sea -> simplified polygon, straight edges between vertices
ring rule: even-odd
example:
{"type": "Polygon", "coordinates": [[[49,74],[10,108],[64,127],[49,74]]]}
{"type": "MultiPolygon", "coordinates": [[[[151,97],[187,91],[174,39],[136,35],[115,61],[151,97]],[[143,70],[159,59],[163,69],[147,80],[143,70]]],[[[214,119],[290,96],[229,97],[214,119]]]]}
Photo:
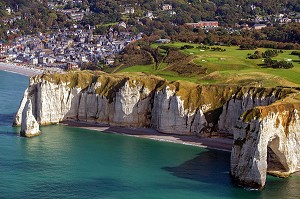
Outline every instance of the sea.
{"type": "Polygon", "coordinates": [[[0,71],[0,198],[8,199],[15,198],[37,199],[48,198],[66,198],[83,199],[87,198],[120,199],[198,199],[233,198],[250,199],[300,198],[300,176],[295,176],[285,179],[268,176],[266,186],[263,190],[253,190],[240,187],[232,182],[229,174],[230,164],[230,153],[226,152],[178,144],[131,137],[124,135],[106,133],[59,125],[41,127],[41,136],[30,138],[19,137],[20,128],[11,126],[13,118],[16,112],[25,89],[28,85],[29,81],[28,77],[16,74],[0,71]]]}

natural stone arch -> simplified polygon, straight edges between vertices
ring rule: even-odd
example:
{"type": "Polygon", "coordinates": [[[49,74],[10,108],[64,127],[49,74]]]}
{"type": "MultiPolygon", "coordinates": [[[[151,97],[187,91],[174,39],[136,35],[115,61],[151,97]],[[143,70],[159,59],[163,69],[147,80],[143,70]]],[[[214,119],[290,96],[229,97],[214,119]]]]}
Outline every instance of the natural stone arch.
{"type": "Polygon", "coordinates": [[[269,174],[274,175],[280,177],[286,177],[289,173],[289,167],[287,163],[287,159],[285,154],[280,150],[280,138],[277,136],[270,138],[270,139],[267,146],[267,171],[269,174]]]}

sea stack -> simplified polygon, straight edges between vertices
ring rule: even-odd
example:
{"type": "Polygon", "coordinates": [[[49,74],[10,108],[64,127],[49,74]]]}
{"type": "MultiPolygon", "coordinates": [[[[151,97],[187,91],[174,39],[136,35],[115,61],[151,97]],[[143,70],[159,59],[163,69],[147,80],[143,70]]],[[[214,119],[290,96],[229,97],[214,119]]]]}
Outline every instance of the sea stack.
{"type": "Polygon", "coordinates": [[[24,107],[22,114],[22,119],[20,135],[24,137],[31,137],[36,136],[40,134],[39,125],[32,113],[32,104],[30,99],[28,99],[24,107]]]}

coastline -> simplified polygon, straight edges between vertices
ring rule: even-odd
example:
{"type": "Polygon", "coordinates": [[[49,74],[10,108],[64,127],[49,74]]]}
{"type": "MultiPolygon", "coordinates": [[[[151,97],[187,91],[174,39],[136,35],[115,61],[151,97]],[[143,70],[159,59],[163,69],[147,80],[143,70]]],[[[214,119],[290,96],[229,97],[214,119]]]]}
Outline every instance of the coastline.
{"type": "Polygon", "coordinates": [[[194,146],[198,147],[211,149],[224,151],[226,152],[230,152],[233,144],[233,139],[221,137],[204,138],[193,136],[182,135],[168,134],[164,134],[157,131],[153,129],[147,128],[136,128],[124,127],[110,126],[97,123],[93,123],[77,121],[72,121],[68,120],[60,123],[62,125],[84,129],[98,131],[108,133],[117,134],[134,137],[149,139],[159,141],[174,143],[194,146]]]}
{"type": "MultiPolygon", "coordinates": [[[[147,128],[137,128],[110,126],[105,125],[96,123],[83,122],[77,121],[66,121],[59,124],[85,129],[110,133],[142,138],[173,143],[195,146],[197,147],[206,148],[225,151],[227,152],[231,152],[232,144],[232,139],[222,137],[202,138],[194,136],[179,135],[173,134],[164,134],[157,131],[153,129],[147,128]]],[[[0,70],[12,73],[23,75],[29,77],[44,73],[44,70],[34,68],[30,68],[22,65],[18,66],[14,64],[10,63],[6,63],[0,62],[0,70]]]]}
{"type": "Polygon", "coordinates": [[[21,66],[17,66],[14,64],[10,63],[6,63],[0,62],[0,70],[12,73],[14,73],[30,77],[33,76],[44,73],[43,72],[43,70],[38,69],[34,68],[30,68],[25,66],[19,65],[21,66]]]}

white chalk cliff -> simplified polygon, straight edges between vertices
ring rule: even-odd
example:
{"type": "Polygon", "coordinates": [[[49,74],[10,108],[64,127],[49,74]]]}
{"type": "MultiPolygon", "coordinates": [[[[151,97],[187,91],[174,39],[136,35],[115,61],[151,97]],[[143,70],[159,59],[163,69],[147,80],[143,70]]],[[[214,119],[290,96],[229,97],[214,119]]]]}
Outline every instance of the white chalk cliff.
{"type": "Polygon", "coordinates": [[[284,104],[280,104],[278,105],[272,105],[266,108],[262,107],[251,110],[243,117],[245,121],[241,121],[234,133],[234,144],[231,156],[231,175],[241,184],[248,186],[259,188],[265,186],[266,176],[267,172],[281,177],[285,177],[292,173],[300,170],[300,123],[298,111],[299,109],[299,104],[296,106],[292,106],[284,104]]]}
{"type": "Polygon", "coordinates": [[[203,86],[192,83],[179,81],[169,82],[158,77],[139,74],[128,76],[124,74],[107,75],[103,73],[81,72],[73,72],[65,74],[40,75],[30,79],[30,84],[25,93],[15,118],[14,125],[22,125],[31,117],[22,117],[21,114],[29,111],[30,107],[25,104],[28,100],[32,102],[32,115],[40,125],[57,123],[67,120],[75,120],[122,126],[154,128],[163,133],[184,135],[209,136],[211,132],[218,131],[235,135],[231,161],[231,175],[240,183],[245,185],[259,188],[264,186],[267,171],[277,175],[288,174],[299,170],[300,155],[299,122],[298,111],[300,106],[293,106],[287,105],[280,109],[272,108],[277,101],[286,97],[291,93],[298,92],[291,89],[277,88],[258,88],[248,87],[207,85],[203,86]],[[266,114],[254,114],[257,117],[249,117],[258,109],[254,107],[264,107],[259,109],[262,113],[267,110],[266,114]]]}
{"type": "Polygon", "coordinates": [[[32,104],[30,99],[28,99],[23,109],[22,114],[22,122],[23,120],[21,127],[20,135],[26,137],[32,137],[40,134],[39,125],[36,120],[32,113],[32,104]]]}

